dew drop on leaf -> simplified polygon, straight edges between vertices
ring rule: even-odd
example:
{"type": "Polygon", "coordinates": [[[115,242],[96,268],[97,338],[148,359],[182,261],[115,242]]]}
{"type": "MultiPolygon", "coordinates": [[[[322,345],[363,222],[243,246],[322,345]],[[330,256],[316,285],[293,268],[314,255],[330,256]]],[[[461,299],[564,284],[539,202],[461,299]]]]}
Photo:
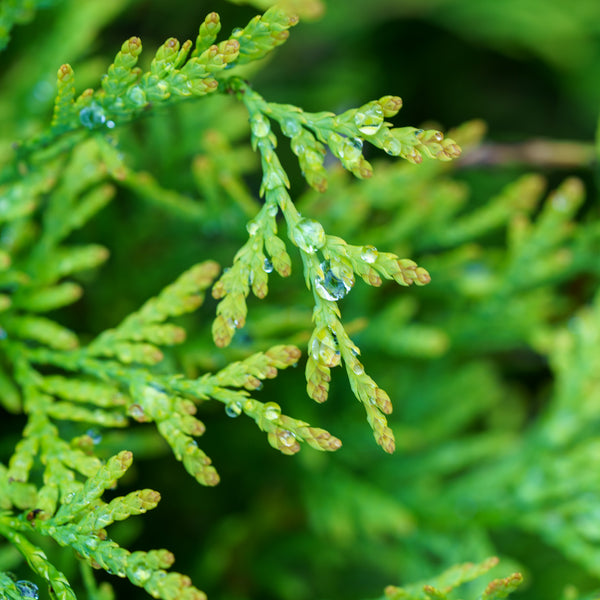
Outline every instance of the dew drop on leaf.
{"type": "Polygon", "coordinates": [[[356,112],[354,118],[355,124],[360,132],[365,135],[373,135],[377,133],[382,126],[384,117],[383,110],[377,102],[373,102],[363,107],[356,112]]]}
{"type": "Polygon", "coordinates": [[[263,270],[267,273],[271,273],[273,270],[273,265],[270,259],[266,258],[265,257],[263,264],[263,270]]]}
{"type": "Polygon", "coordinates": [[[251,119],[250,124],[252,133],[255,137],[260,138],[265,137],[269,134],[271,129],[269,121],[263,114],[257,112],[251,119]]]}
{"type": "Polygon", "coordinates": [[[127,96],[130,101],[137,106],[144,106],[147,102],[146,94],[141,87],[137,86],[133,86],[127,91],[127,96]]]}
{"type": "Polygon", "coordinates": [[[291,234],[293,240],[299,248],[310,254],[314,253],[325,245],[326,239],[325,231],[320,223],[314,220],[306,218],[302,218],[293,228],[291,234]]]}
{"type": "Polygon", "coordinates": [[[96,445],[100,443],[102,439],[102,436],[97,428],[91,428],[86,431],[86,435],[91,439],[94,445],[96,445]]]}
{"type": "Polygon", "coordinates": [[[142,567],[138,567],[132,574],[132,581],[139,586],[143,585],[151,576],[151,571],[142,567]]]}
{"type": "Polygon", "coordinates": [[[361,248],[361,252],[360,256],[363,261],[369,264],[373,264],[377,259],[378,255],[378,251],[375,247],[370,245],[366,245],[361,248]]]}
{"type": "Polygon", "coordinates": [[[345,297],[352,287],[342,279],[335,277],[330,267],[329,261],[323,261],[320,266],[323,272],[323,276],[316,277],[314,283],[315,289],[319,296],[326,300],[333,301],[339,300],[345,297]]]}
{"type": "Polygon", "coordinates": [[[281,408],[277,403],[273,402],[267,402],[264,406],[264,417],[268,420],[272,421],[277,419],[281,414],[281,408]]]}
{"type": "Polygon", "coordinates": [[[296,439],[294,433],[288,430],[281,430],[278,434],[278,438],[281,444],[286,447],[292,447],[296,443],[296,439]]]}
{"type": "Polygon", "coordinates": [[[382,144],[382,147],[385,152],[390,155],[394,156],[398,156],[402,151],[402,146],[401,142],[394,137],[390,135],[382,144]]]}
{"type": "Polygon", "coordinates": [[[260,227],[259,223],[253,220],[247,223],[246,228],[250,236],[255,236],[258,231],[260,227]]]}
{"type": "Polygon", "coordinates": [[[238,417],[242,411],[242,404],[239,402],[232,402],[226,405],[225,410],[226,415],[232,418],[238,417]]]}
{"type": "Polygon", "coordinates": [[[133,404],[127,408],[127,414],[137,421],[141,421],[145,420],[145,413],[141,405],[137,404],[133,404]]]}
{"type": "Polygon", "coordinates": [[[19,592],[22,598],[31,598],[35,600],[39,599],[39,589],[37,585],[30,581],[26,580],[20,580],[15,583],[15,586],[19,592]]]}
{"type": "Polygon", "coordinates": [[[352,367],[352,371],[353,371],[355,375],[362,375],[364,372],[364,368],[362,364],[358,361],[356,361],[352,367]]]}
{"type": "Polygon", "coordinates": [[[94,102],[82,108],[79,113],[79,117],[81,124],[87,128],[91,129],[106,122],[106,117],[103,109],[98,103],[94,102]]]}
{"type": "Polygon", "coordinates": [[[280,124],[282,132],[286,136],[291,138],[297,136],[301,131],[301,126],[298,120],[289,117],[282,120],[280,124]]]}

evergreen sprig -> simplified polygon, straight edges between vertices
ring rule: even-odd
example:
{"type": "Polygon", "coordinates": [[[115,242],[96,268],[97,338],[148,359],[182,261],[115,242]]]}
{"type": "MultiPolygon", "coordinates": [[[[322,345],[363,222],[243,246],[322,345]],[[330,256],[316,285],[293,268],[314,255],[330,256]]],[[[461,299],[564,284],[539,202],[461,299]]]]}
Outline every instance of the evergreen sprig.
{"type": "MultiPolygon", "coordinates": [[[[457,588],[482,576],[498,564],[498,558],[493,557],[479,564],[468,563],[454,566],[431,580],[427,582],[418,583],[405,587],[388,586],[385,590],[385,600],[447,600],[453,597],[452,592],[457,588]]],[[[523,581],[521,573],[515,573],[507,577],[491,581],[479,596],[477,600],[499,600],[506,597],[516,590],[523,581]]]]}
{"type": "Polygon", "coordinates": [[[413,128],[394,129],[383,119],[393,117],[403,105],[399,97],[387,96],[337,116],[331,113],[309,114],[294,106],[269,103],[240,79],[230,79],[230,88],[248,109],[253,149],[260,152],[263,175],[260,192],[265,198],[264,206],[247,226],[249,239],[236,255],[232,267],[223,274],[213,289],[213,296],[220,300],[213,328],[214,342],[220,346],[228,346],[236,330],[244,326],[247,314],[246,299],[251,290],[260,299],[268,293],[268,274],[274,270],[284,278],[291,273],[291,261],[284,242],[277,235],[277,215],[282,212],[291,242],[298,247],[302,260],[306,285],[313,292],[315,329],[309,343],[309,355],[306,370],[308,395],[319,402],[327,400],[331,368],[344,362],[352,390],[365,407],[368,419],[378,443],[387,453],[394,450],[394,436],[384,416],[392,411],[389,397],[365,372],[356,356],[361,352],[344,330],[337,302],[345,297],[354,286],[356,274],[369,285],[380,286],[383,278],[392,279],[402,285],[423,285],[431,281],[428,272],[409,259],[401,259],[392,253],[380,252],[373,246],[351,246],[339,237],[327,235],[320,222],[300,215],[288,191],[291,183],[276,154],[277,138],[271,128],[270,120],[277,121],[284,135],[291,139],[292,149],[298,157],[305,178],[313,188],[325,192],[327,185],[327,175],[323,163],[326,147],[339,159],[343,167],[359,178],[369,178],[373,169],[361,153],[364,140],[392,154],[419,164],[422,154],[445,161],[458,156],[461,150],[451,138],[445,139],[441,132],[417,130],[413,128]]]}
{"type": "MultiPolygon", "coordinates": [[[[0,220],[3,230],[0,258],[0,382],[2,407],[28,416],[24,432],[6,466],[0,463],[0,534],[14,545],[57,598],[74,598],[70,584],[32,540],[41,534],[74,551],[87,564],[83,571],[88,589],[96,590],[87,566],[125,577],[157,598],[204,599],[186,576],[167,571],[175,558],[166,550],[129,552],[108,537],[107,527],[156,507],[161,495],[143,488],[105,502],[102,497],[131,466],[132,452],[123,451],[104,462],[95,454],[92,425],[102,430],[152,422],[186,470],[202,485],[217,485],[220,476],[196,440],[206,430],[200,416],[206,405],[221,403],[228,417],[249,416],[267,436],[268,443],[285,454],[295,454],[304,442],[317,450],[334,451],[342,442],[327,431],[282,413],[281,405],[253,398],[265,380],[298,361],[301,351],[293,345],[277,345],[195,378],[179,375],[166,358],[170,347],[183,343],[187,331],[174,319],[197,309],[220,269],[212,260],[194,266],[116,326],[89,340],[45,314],[78,301],[85,287],[79,276],[106,261],[109,250],[97,245],[78,246],[68,239],[109,203],[121,185],[205,224],[212,216],[205,207],[176,192],[167,193],[155,177],[130,168],[111,138],[122,124],[168,104],[220,92],[234,95],[248,112],[252,148],[258,152],[262,166],[261,203],[231,178],[225,191],[251,219],[247,225],[248,239],[211,290],[219,302],[212,332],[217,346],[227,346],[246,320],[248,294],[266,297],[270,272],[289,277],[292,261],[278,228],[281,215],[291,244],[297,247],[314,305],[306,371],[308,395],[320,403],[327,399],[332,368],[344,364],[353,393],[363,405],[379,446],[392,453],[395,438],[385,418],[393,411],[389,396],[365,371],[359,350],[342,321],[338,303],[351,292],[357,277],[374,287],[389,279],[403,286],[429,284],[430,273],[400,253],[379,251],[374,246],[350,244],[298,210],[287,175],[278,158],[274,122],[289,142],[310,187],[324,193],[337,177],[325,164],[327,150],[358,179],[370,179],[374,169],[362,152],[366,143],[423,168],[419,175],[399,175],[418,184],[446,167],[422,161],[424,156],[445,163],[461,154],[458,144],[438,131],[392,126],[388,121],[401,109],[401,98],[389,95],[342,113],[308,113],[295,106],[267,102],[231,69],[262,58],[285,40],[298,19],[279,8],[272,8],[219,43],[220,20],[216,12],[206,16],[194,44],[169,38],[159,49],[146,72],[137,67],[142,47],[138,37],[126,40],[97,89],[77,94],[72,67],[63,64],[58,73],[58,91],[50,128],[20,147],[10,176],[3,178],[0,220]]],[[[536,306],[544,306],[547,296],[530,292],[566,278],[573,268],[588,269],[593,236],[577,239],[571,219],[583,200],[581,181],[569,178],[546,201],[537,217],[532,218],[544,185],[538,176],[525,176],[501,192],[491,203],[462,217],[462,190],[446,182],[429,185],[427,201],[388,224],[388,239],[425,223],[415,249],[460,247],[446,262],[430,261],[440,274],[453,262],[464,268],[475,240],[509,221],[509,254],[484,281],[458,280],[448,287],[461,300],[484,299],[475,320],[481,332],[491,309],[520,294],[525,307],[518,323],[536,306]],[[439,195],[447,201],[441,208],[435,201],[439,195]]],[[[580,352],[591,358],[598,317],[596,307],[581,314],[573,332],[522,328],[541,349],[552,340],[560,342],[551,357],[560,373],[560,402],[538,438],[527,441],[532,458],[542,449],[575,482],[578,493],[592,495],[591,482],[576,478],[577,473],[593,456],[594,447],[568,448],[577,427],[564,427],[564,414],[576,413],[570,393],[594,382],[596,361],[578,362],[580,352]]],[[[489,482],[488,494],[507,501],[516,490],[516,504],[535,504],[518,523],[531,531],[547,532],[555,498],[571,499],[560,484],[548,487],[547,497],[531,499],[531,492],[508,456],[502,456],[480,479],[489,482]]],[[[587,540],[571,536],[571,523],[588,515],[592,501],[587,497],[564,505],[561,520],[547,540],[595,570],[596,553],[587,540]]],[[[387,588],[386,598],[447,598],[453,588],[486,572],[495,562],[461,566],[418,588],[387,588]]],[[[211,178],[243,173],[243,167],[217,168],[235,153],[217,133],[209,133],[204,143],[213,147],[191,167],[199,185],[210,196],[211,178]]],[[[450,340],[458,344],[469,336],[459,323],[432,325],[424,342],[407,327],[397,346],[421,343],[424,355],[443,354],[450,340]]],[[[33,597],[35,585],[0,573],[1,591],[11,598],[33,597]]],[[[520,574],[491,581],[481,599],[504,598],[522,582],[520,574]]],[[[411,318],[411,305],[392,306],[399,318],[411,318]]],[[[451,429],[462,417],[454,413],[445,425],[451,429]]],[[[587,418],[594,414],[594,398],[588,399],[587,418]]],[[[466,381],[479,380],[469,369],[466,381]]],[[[433,433],[424,430],[420,443],[433,433]]]]}

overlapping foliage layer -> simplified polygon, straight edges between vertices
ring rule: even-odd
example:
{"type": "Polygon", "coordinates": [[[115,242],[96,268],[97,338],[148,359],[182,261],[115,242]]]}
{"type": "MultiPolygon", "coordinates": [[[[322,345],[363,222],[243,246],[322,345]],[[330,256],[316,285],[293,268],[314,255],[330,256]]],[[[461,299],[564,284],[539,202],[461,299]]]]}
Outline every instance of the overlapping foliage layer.
{"type": "MultiPolygon", "coordinates": [[[[0,43],[7,45],[11,27],[36,16],[55,19],[40,30],[39,47],[19,46],[7,53],[15,68],[4,73],[0,120],[7,135],[0,140],[0,405],[8,420],[0,468],[0,588],[6,598],[113,598],[113,587],[96,576],[97,570],[129,582],[118,593],[130,598],[134,586],[156,598],[200,599],[206,596],[196,586],[233,599],[257,595],[300,600],[315,596],[371,595],[388,582],[424,580],[412,586],[385,588],[384,598],[502,598],[516,589],[531,569],[530,588],[559,593],[569,582],[590,590],[600,576],[596,469],[600,298],[597,296],[599,231],[596,209],[579,176],[558,178],[549,186],[542,174],[522,171],[479,179],[459,170],[508,149],[486,145],[483,124],[471,120],[445,136],[435,127],[397,126],[402,100],[390,94],[336,112],[312,112],[261,94],[260,84],[277,67],[273,51],[287,40],[299,17],[313,18],[323,13],[320,2],[254,3],[264,12],[227,35],[223,32],[220,15],[201,16],[194,42],[169,38],[154,52],[142,51],[143,37],[130,37],[110,63],[91,59],[74,68],[64,61],[78,59],[105,25],[129,3],[9,2],[0,9],[0,43]],[[277,462],[246,416],[282,454],[296,454],[304,444],[335,455],[303,452],[296,461],[277,462]],[[149,527],[136,543],[136,519],[129,518],[156,508],[156,528],[149,527]],[[210,490],[172,479],[169,457],[210,490]],[[392,456],[369,445],[362,418],[351,401],[360,401],[377,443],[392,456]],[[559,556],[564,566],[540,581],[544,558],[559,556]],[[178,570],[171,570],[175,555],[151,546],[180,546],[178,570]],[[485,583],[471,582],[493,568],[485,583]]],[[[541,143],[525,159],[561,149],[567,163],[587,166],[594,150],[589,145],[541,143]]],[[[466,2],[448,2],[467,14],[479,10],[466,2]]],[[[542,43],[529,42],[549,61],[555,60],[542,43]]],[[[565,587],[564,598],[579,598],[576,587],[565,587]]]]}

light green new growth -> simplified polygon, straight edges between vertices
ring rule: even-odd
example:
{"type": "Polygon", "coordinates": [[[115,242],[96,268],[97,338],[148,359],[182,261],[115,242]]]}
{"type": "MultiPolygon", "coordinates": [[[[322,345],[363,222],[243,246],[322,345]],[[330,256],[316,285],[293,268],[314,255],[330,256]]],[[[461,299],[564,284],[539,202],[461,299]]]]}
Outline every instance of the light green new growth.
{"type": "MultiPolygon", "coordinates": [[[[403,588],[388,586],[385,590],[384,600],[448,600],[456,596],[451,593],[457,588],[480,577],[498,564],[498,559],[493,557],[480,564],[467,563],[455,566],[428,582],[419,583],[403,588]]],[[[516,573],[502,579],[496,579],[490,582],[482,593],[478,596],[478,600],[499,600],[506,597],[522,583],[523,579],[522,574],[516,573]]]]}

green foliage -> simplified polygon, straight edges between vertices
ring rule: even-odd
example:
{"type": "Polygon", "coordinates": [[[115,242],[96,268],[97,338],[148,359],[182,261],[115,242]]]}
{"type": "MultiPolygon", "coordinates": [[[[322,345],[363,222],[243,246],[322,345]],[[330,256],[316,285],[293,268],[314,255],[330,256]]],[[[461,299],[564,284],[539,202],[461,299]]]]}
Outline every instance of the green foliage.
{"type": "MultiPolygon", "coordinates": [[[[261,13],[226,36],[219,14],[210,12],[194,31],[195,42],[168,38],[154,53],[142,52],[142,36],[126,39],[112,61],[89,58],[92,42],[119,11],[126,26],[127,6],[93,0],[83,6],[73,2],[9,2],[0,6],[0,44],[7,45],[11,28],[51,5],[54,22],[40,22],[38,55],[17,44],[0,96],[0,120],[6,125],[0,148],[0,404],[4,419],[0,481],[0,598],[114,599],[135,589],[164,600],[203,600],[206,591],[229,598],[365,597],[390,582],[417,580],[418,584],[386,587],[381,600],[474,598],[490,600],[514,593],[584,599],[575,586],[594,590],[600,577],[598,445],[599,229],[588,173],[592,145],[541,141],[515,155],[536,164],[576,164],[579,172],[546,177],[527,168],[505,168],[504,148],[485,141],[483,122],[470,120],[445,136],[435,125],[394,126],[404,102],[394,95],[362,97],[359,67],[352,67],[350,89],[358,107],[319,113],[296,106],[296,93],[269,84],[293,26],[324,13],[320,1],[251,2],[261,13]],[[348,397],[359,400],[380,450],[368,442],[362,417],[348,397]],[[47,75],[68,57],[79,62],[59,66],[53,95],[44,91],[47,75]],[[499,163],[495,173],[477,168],[484,162],[499,163]],[[338,366],[346,376],[332,380],[338,366]]],[[[538,6],[531,0],[511,8],[454,0],[428,18],[459,31],[476,16],[488,25],[476,35],[495,48],[508,42],[498,32],[538,6]]],[[[416,5],[375,0],[370,7],[332,6],[322,25],[331,41],[388,10],[407,15],[416,5]]],[[[531,25],[532,38],[510,35],[550,64],[573,65],[544,43],[544,30],[531,25]]],[[[592,33],[578,16],[587,2],[578,0],[572,26],[592,33]]],[[[440,107],[450,102],[449,86],[439,85],[440,107]]],[[[547,26],[562,32],[557,5],[547,26]]],[[[223,20],[241,19],[239,10],[223,8],[223,20]]],[[[307,40],[293,61],[311,54],[307,40]]],[[[337,70],[320,87],[324,98],[337,70]]]]}

